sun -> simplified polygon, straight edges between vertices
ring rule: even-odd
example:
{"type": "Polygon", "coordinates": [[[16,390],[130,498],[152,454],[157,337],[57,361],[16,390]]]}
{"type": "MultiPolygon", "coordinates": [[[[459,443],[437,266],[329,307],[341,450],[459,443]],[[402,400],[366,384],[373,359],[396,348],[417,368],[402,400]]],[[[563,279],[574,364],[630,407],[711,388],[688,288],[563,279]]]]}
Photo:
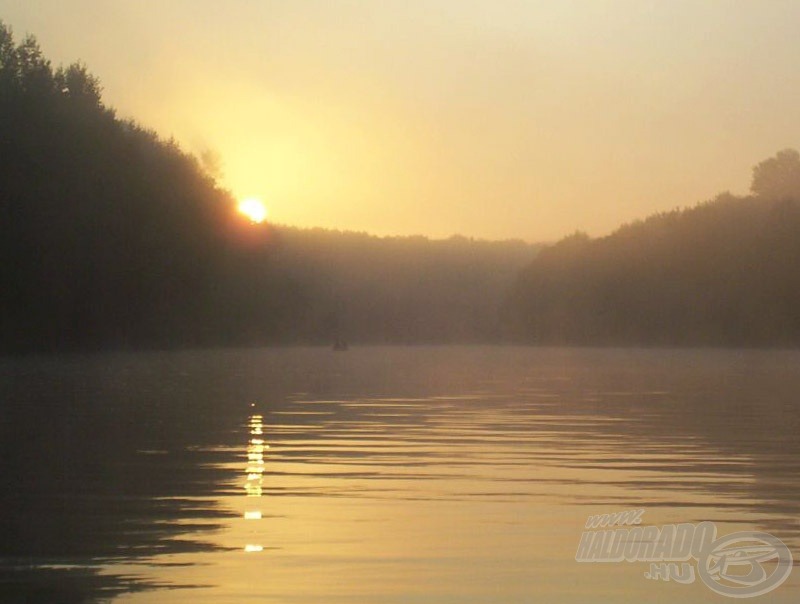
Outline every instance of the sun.
{"type": "Polygon", "coordinates": [[[238,211],[249,219],[252,223],[263,223],[267,216],[267,210],[264,204],[260,199],[253,197],[241,199],[237,207],[238,211]]]}

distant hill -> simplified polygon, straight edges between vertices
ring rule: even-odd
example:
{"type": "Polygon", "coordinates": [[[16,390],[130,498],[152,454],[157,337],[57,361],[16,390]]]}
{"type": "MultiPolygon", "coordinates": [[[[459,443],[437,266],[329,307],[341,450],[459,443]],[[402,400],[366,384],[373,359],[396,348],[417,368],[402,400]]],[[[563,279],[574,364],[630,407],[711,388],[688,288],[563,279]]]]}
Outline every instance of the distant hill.
{"type": "Polygon", "coordinates": [[[0,22],[0,352],[224,346],[296,343],[330,343],[336,335],[358,342],[459,342],[496,341],[500,333],[500,305],[518,270],[533,259],[538,247],[518,242],[483,242],[457,237],[439,242],[417,237],[378,238],[364,234],[251,225],[234,211],[235,202],[191,155],[131,121],[121,120],[102,101],[100,84],[81,63],[54,69],[30,35],[17,44],[8,28],[0,22]]]}
{"type": "Polygon", "coordinates": [[[661,213],[622,227],[608,237],[592,239],[579,232],[543,250],[521,274],[506,305],[506,332],[518,341],[544,343],[631,345],[791,346],[800,345],[800,154],[793,150],[786,150],[754,167],[752,195],[739,197],[726,193],[692,208],[661,213]]]}
{"type": "Polygon", "coordinates": [[[282,228],[275,234],[278,244],[273,252],[272,261],[299,283],[305,284],[307,324],[303,327],[308,335],[336,333],[359,342],[388,343],[453,343],[498,342],[500,335],[502,302],[521,268],[531,261],[539,247],[518,241],[480,241],[457,236],[444,240],[432,240],[422,237],[375,237],[368,234],[282,228]]]}

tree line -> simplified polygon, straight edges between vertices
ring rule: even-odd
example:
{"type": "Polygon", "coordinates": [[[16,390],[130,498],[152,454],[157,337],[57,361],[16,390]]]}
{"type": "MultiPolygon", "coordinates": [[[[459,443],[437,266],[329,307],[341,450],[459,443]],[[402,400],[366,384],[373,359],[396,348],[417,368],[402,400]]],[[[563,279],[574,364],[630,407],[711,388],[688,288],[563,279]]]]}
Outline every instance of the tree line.
{"type": "Polygon", "coordinates": [[[362,342],[468,342],[495,339],[500,331],[501,292],[509,287],[517,271],[534,256],[536,247],[520,242],[484,242],[461,238],[433,241],[420,237],[376,238],[365,234],[252,225],[234,211],[235,202],[196,158],[134,122],[118,118],[112,108],[104,106],[100,82],[80,63],[54,68],[31,35],[17,44],[10,29],[0,22],[0,352],[252,345],[294,343],[328,343],[335,336],[362,342]]]}
{"type": "Polygon", "coordinates": [[[578,232],[543,250],[520,275],[506,303],[507,334],[518,341],[555,344],[757,346],[793,346],[800,343],[800,153],[788,148],[754,167],[751,194],[739,197],[726,192],[709,201],[689,208],[660,213],[622,227],[607,237],[593,238],[578,232]]]}
{"type": "Polygon", "coordinates": [[[595,239],[578,232],[547,248],[518,241],[489,242],[465,238],[379,237],[358,233],[251,224],[235,212],[235,202],[198,159],[131,120],[120,119],[103,101],[100,82],[80,63],[54,68],[31,35],[16,43],[10,29],[0,22],[0,352],[261,345],[333,342],[336,337],[367,343],[453,343],[510,342],[549,344],[770,346],[800,344],[800,153],[787,149],[754,167],[751,195],[723,194],[698,206],[660,213],[595,239]]]}

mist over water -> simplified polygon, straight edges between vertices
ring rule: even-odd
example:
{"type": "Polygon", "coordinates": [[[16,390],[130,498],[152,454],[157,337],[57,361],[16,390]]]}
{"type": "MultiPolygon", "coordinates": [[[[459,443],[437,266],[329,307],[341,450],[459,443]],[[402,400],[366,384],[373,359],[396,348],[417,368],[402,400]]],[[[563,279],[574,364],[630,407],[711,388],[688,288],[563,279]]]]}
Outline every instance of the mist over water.
{"type": "MultiPolygon", "coordinates": [[[[645,524],[714,521],[722,534],[747,529],[772,531],[797,554],[800,543],[796,393],[800,384],[800,353],[773,351],[532,349],[507,347],[355,348],[344,354],[311,348],[28,358],[1,362],[3,520],[1,593],[4,601],[23,601],[22,594],[37,594],[42,601],[84,601],[119,596],[121,601],[402,602],[523,602],[538,596],[552,602],[677,600],[705,601],[710,595],[704,585],[646,581],[647,564],[579,564],[573,559],[587,516],[643,507],[645,524]]],[[[775,602],[796,601],[797,582],[792,578],[771,595],[775,602]]]]}

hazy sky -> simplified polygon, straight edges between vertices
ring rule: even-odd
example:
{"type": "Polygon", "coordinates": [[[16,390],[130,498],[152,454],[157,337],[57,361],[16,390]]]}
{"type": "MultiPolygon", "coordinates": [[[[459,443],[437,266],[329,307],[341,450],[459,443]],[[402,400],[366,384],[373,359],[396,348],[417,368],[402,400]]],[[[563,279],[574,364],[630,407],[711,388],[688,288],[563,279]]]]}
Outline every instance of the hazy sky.
{"type": "Polygon", "coordinates": [[[602,235],[624,221],[710,198],[720,191],[746,192],[753,165],[784,147],[800,147],[800,1],[692,1],[346,0],[0,0],[0,16],[19,37],[32,32],[55,64],[82,59],[102,81],[106,103],[167,137],[174,136],[188,151],[214,150],[222,159],[223,183],[237,195],[263,197],[275,222],[363,230],[383,234],[468,235],[491,238],[554,239],[578,229],[602,235]]]}

